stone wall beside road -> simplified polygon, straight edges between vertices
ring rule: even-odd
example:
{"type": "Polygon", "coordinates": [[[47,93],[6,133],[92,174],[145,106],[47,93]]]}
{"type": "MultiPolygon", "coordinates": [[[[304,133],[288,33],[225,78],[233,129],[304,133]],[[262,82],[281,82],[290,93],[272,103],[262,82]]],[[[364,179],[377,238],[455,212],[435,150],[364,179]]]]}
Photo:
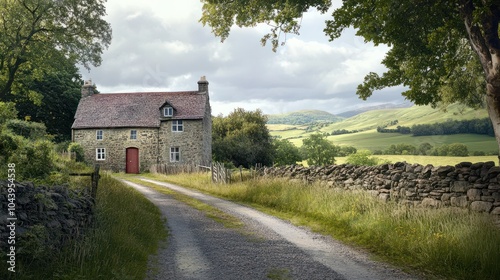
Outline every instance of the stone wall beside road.
{"type": "Polygon", "coordinates": [[[264,169],[264,176],[282,177],[309,182],[322,182],[332,187],[340,188],[348,190],[366,190],[384,201],[391,200],[411,205],[420,205],[434,207],[451,206],[465,208],[478,212],[484,212],[500,216],[500,167],[495,166],[494,162],[484,162],[477,163],[463,162],[454,166],[440,166],[436,167],[429,165],[409,164],[405,162],[375,166],[356,166],[347,164],[315,167],[317,166],[306,167],[298,165],[279,167],[269,167],[264,169]]]}

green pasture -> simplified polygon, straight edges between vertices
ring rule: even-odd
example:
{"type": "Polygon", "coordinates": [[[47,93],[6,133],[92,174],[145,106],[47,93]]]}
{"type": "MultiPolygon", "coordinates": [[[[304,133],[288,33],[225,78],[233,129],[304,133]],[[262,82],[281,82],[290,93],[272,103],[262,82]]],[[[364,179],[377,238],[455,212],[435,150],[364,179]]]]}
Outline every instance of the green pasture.
{"type": "Polygon", "coordinates": [[[267,128],[271,131],[276,131],[291,130],[295,130],[295,129],[299,130],[303,130],[307,127],[306,126],[298,125],[280,124],[266,124],[267,128]]]}
{"type": "MultiPolygon", "coordinates": [[[[403,143],[413,145],[417,147],[421,144],[426,142],[436,147],[446,144],[457,143],[462,143],[468,147],[469,152],[482,151],[488,154],[498,153],[498,146],[495,138],[486,135],[468,134],[443,135],[429,136],[418,136],[418,137],[396,133],[379,133],[374,130],[350,134],[337,135],[333,136],[328,136],[328,140],[332,141],[335,145],[348,146],[353,146],[359,150],[364,149],[372,151],[379,150],[386,150],[390,145],[403,143]]],[[[301,138],[289,139],[291,143],[292,143],[298,147],[302,146],[302,139],[308,136],[304,134],[301,138]]]]}
{"type": "Polygon", "coordinates": [[[341,129],[352,130],[364,130],[375,129],[379,126],[386,126],[389,122],[397,120],[398,124],[388,127],[405,126],[411,127],[416,124],[430,124],[442,122],[452,119],[454,120],[479,119],[488,117],[486,110],[475,110],[458,105],[449,105],[445,111],[439,109],[435,109],[429,106],[414,106],[409,108],[393,109],[386,109],[370,111],[357,115],[345,120],[330,125],[321,129],[322,132],[332,133],[332,131],[341,129]]]}
{"type": "Polygon", "coordinates": [[[487,153],[491,152],[498,153],[498,146],[495,138],[487,135],[467,134],[444,135],[428,136],[414,136],[395,133],[379,133],[374,130],[358,133],[330,136],[327,138],[336,145],[342,145],[353,146],[359,149],[367,149],[372,151],[379,150],[383,150],[393,144],[398,144],[403,143],[413,145],[417,147],[423,143],[430,143],[434,148],[445,144],[457,143],[461,143],[467,146],[470,152],[477,151],[483,151],[487,153]]]}

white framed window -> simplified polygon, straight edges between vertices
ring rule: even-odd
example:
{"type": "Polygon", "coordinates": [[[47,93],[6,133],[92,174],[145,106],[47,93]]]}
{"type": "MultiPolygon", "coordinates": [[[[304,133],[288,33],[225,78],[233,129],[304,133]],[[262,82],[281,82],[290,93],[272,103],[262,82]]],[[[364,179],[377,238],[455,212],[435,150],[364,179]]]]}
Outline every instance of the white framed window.
{"type": "Polygon", "coordinates": [[[97,148],[96,151],[96,160],[104,160],[106,159],[106,155],[105,148],[97,148]]]}
{"type": "Polygon", "coordinates": [[[171,147],[170,150],[170,161],[173,162],[179,162],[180,160],[180,148],[178,147],[171,147]]]}
{"type": "Polygon", "coordinates": [[[183,130],[183,121],[181,120],[174,120],[172,123],[172,131],[175,132],[182,132],[183,130]]]}
{"type": "Polygon", "coordinates": [[[96,140],[103,140],[103,131],[101,130],[97,130],[96,133],[96,140]]]}
{"type": "Polygon", "coordinates": [[[130,139],[132,140],[136,140],[137,138],[137,130],[131,130],[130,133],[130,139]]]}
{"type": "Polygon", "coordinates": [[[166,117],[172,117],[173,115],[173,108],[171,107],[164,107],[163,110],[163,116],[166,117]]]}

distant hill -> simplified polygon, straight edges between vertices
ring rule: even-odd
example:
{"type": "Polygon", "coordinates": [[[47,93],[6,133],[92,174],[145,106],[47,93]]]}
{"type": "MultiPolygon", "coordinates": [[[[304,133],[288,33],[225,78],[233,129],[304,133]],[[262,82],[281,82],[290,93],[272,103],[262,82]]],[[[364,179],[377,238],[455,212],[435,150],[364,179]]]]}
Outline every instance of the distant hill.
{"type": "Polygon", "coordinates": [[[322,131],[331,133],[332,131],[341,129],[362,131],[371,129],[375,129],[379,126],[385,126],[391,123],[398,123],[392,126],[396,127],[397,125],[410,127],[416,124],[429,124],[451,120],[477,119],[489,117],[486,110],[475,110],[454,104],[447,107],[446,111],[435,109],[430,106],[413,106],[409,108],[371,110],[343,120],[343,121],[331,124],[321,129],[322,131]]]}
{"type": "Polygon", "coordinates": [[[378,105],[373,106],[369,106],[354,110],[344,112],[337,114],[337,116],[347,118],[349,118],[365,112],[376,110],[388,109],[407,108],[411,107],[414,105],[410,102],[404,102],[406,103],[395,104],[389,103],[378,105]]]}
{"type": "MultiPolygon", "coordinates": [[[[460,143],[467,145],[470,152],[477,151],[482,151],[488,154],[498,153],[498,145],[495,138],[487,135],[469,134],[422,136],[415,137],[410,134],[390,133],[377,133],[377,127],[384,127],[390,129],[399,126],[411,127],[418,124],[426,124],[441,123],[451,120],[464,120],[489,118],[486,109],[474,110],[455,104],[447,107],[445,111],[426,106],[413,106],[409,108],[370,110],[336,122],[316,122],[303,125],[275,124],[268,124],[267,126],[272,136],[288,140],[299,148],[303,144],[302,140],[312,134],[320,132],[329,134],[328,139],[336,145],[354,146],[358,149],[367,149],[372,151],[387,149],[390,145],[403,143],[418,146],[426,141],[436,147],[443,144],[460,143]],[[334,134],[340,131],[346,131],[346,133],[334,134]]],[[[290,117],[295,114],[286,114],[290,117]]]]}
{"type": "Polygon", "coordinates": [[[268,119],[268,124],[280,124],[297,125],[314,124],[312,123],[326,122],[331,123],[338,122],[344,119],[344,118],[332,114],[325,111],[317,110],[302,110],[300,111],[292,112],[283,114],[279,114],[267,115],[268,119]]]}

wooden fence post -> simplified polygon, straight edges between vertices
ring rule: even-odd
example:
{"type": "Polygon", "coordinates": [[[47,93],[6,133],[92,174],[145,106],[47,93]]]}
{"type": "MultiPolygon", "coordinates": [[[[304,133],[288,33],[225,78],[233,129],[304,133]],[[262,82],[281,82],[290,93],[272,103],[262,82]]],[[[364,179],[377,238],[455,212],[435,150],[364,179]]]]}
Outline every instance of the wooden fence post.
{"type": "Polygon", "coordinates": [[[98,180],[99,182],[100,176],[99,171],[100,167],[99,164],[96,164],[94,168],[94,172],[92,173],[70,173],[67,175],[72,176],[89,176],[91,179],[91,186],[90,193],[92,198],[95,199],[97,194],[98,180]]]}
{"type": "Polygon", "coordinates": [[[91,194],[94,199],[96,198],[97,192],[98,182],[100,177],[99,172],[100,167],[99,164],[96,164],[95,167],[94,172],[91,176],[92,186],[91,194]]]}

